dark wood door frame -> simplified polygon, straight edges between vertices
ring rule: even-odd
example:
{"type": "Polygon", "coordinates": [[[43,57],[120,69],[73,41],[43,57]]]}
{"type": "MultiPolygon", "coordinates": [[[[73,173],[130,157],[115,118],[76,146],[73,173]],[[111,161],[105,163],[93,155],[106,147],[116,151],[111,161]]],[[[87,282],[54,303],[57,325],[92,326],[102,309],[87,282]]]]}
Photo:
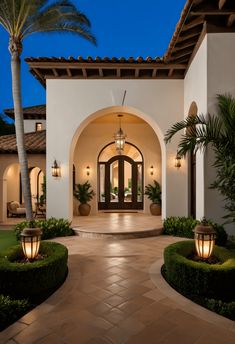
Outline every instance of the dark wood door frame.
{"type": "Polygon", "coordinates": [[[105,202],[98,202],[98,210],[105,210],[111,209],[115,210],[121,209],[125,210],[126,209],[143,209],[143,194],[142,197],[142,201],[138,203],[138,165],[142,165],[142,194],[143,192],[143,162],[135,162],[134,160],[127,156],[122,155],[118,155],[113,157],[106,162],[98,162],[98,175],[100,172],[100,165],[105,165],[105,202]],[[118,161],[118,202],[111,202],[110,195],[110,166],[114,161],[118,161]],[[124,202],[124,191],[125,193],[124,186],[124,163],[125,161],[129,162],[132,167],[132,202],[124,202]]]}

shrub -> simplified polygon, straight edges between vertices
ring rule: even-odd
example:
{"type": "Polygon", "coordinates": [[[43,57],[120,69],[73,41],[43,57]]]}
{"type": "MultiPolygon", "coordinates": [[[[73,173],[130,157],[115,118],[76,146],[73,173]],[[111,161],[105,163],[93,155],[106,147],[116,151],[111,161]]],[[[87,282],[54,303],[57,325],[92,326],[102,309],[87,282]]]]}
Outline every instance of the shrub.
{"type": "Polygon", "coordinates": [[[31,263],[20,263],[14,262],[24,256],[21,245],[14,246],[1,254],[0,259],[0,294],[7,295],[14,298],[29,298],[30,301],[37,302],[44,299],[57,289],[65,280],[67,273],[67,264],[68,252],[66,247],[58,243],[46,242],[42,242],[40,248],[40,253],[46,257],[42,260],[38,260],[31,263]]]}
{"type": "Polygon", "coordinates": [[[24,315],[31,307],[30,303],[26,300],[25,299],[19,300],[14,300],[12,299],[8,296],[0,295],[0,331],[1,331],[8,326],[24,315]]]}
{"type": "MultiPolygon", "coordinates": [[[[70,227],[71,223],[67,220],[63,219],[49,218],[51,219],[43,220],[35,220],[34,223],[34,227],[40,227],[42,230],[42,240],[45,240],[57,237],[70,236],[75,234],[74,230],[70,227]]],[[[20,235],[24,228],[30,227],[30,223],[27,221],[23,221],[15,226],[14,231],[15,229],[17,239],[20,240],[20,235]]]]}
{"type": "Polygon", "coordinates": [[[224,248],[215,246],[213,253],[213,255],[217,257],[221,264],[208,264],[204,262],[196,262],[186,258],[195,251],[195,246],[194,241],[183,241],[170,245],[164,249],[164,260],[166,271],[166,280],[175,287],[178,291],[184,295],[189,295],[195,298],[200,297],[219,300],[226,302],[235,301],[234,291],[235,277],[235,254],[224,248]]]}
{"type": "MultiPolygon", "coordinates": [[[[181,237],[189,238],[193,238],[194,236],[193,229],[194,229],[196,225],[200,223],[200,221],[196,220],[191,217],[187,218],[188,217],[168,217],[168,218],[164,220],[163,229],[163,234],[171,235],[181,237]]],[[[227,234],[222,225],[220,225],[211,221],[208,221],[209,224],[211,224],[216,232],[216,244],[220,246],[225,246],[227,241],[227,234]]]]}

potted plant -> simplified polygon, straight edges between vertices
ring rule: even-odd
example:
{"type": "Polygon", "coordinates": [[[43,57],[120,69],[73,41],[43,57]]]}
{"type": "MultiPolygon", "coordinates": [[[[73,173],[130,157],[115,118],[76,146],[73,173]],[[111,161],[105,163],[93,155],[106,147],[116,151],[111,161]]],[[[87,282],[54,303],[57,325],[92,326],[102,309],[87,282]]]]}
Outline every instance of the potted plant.
{"type": "Polygon", "coordinates": [[[90,204],[87,203],[92,200],[92,199],[95,194],[93,190],[91,189],[91,185],[88,180],[83,184],[75,184],[74,195],[74,196],[80,203],[79,208],[79,212],[81,216],[88,216],[90,212],[91,208],[90,204]]]}
{"type": "Polygon", "coordinates": [[[152,203],[150,206],[150,210],[151,214],[157,216],[157,215],[161,215],[161,188],[159,183],[155,180],[154,181],[154,185],[149,184],[146,186],[145,187],[145,195],[147,195],[148,199],[149,199],[153,202],[152,203]]]}

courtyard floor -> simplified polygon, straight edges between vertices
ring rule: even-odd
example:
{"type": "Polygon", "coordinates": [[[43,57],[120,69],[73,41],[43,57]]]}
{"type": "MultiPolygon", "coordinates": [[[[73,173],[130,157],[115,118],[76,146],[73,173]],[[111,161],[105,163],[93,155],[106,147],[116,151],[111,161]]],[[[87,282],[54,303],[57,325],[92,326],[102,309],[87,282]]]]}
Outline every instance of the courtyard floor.
{"type": "Polygon", "coordinates": [[[182,239],[163,236],[149,238],[124,240],[79,238],[78,236],[59,239],[55,240],[66,245],[69,250],[69,275],[63,286],[47,300],[0,334],[0,343],[15,344],[66,344],[117,344],[122,343],[135,344],[178,343],[213,344],[217,343],[224,344],[234,343],[235,333],[235,323],[212,313],[196,305],[180,296],[164,283],[159,272],[164,247],[171,243],[182,239]]]}

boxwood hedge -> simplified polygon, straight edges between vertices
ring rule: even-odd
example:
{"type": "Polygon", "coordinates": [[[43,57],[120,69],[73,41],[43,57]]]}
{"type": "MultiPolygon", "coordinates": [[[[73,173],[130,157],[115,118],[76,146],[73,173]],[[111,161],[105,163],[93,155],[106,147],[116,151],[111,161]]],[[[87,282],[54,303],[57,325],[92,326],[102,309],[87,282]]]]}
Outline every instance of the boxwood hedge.
{"type": "Polygon", "coordinates": [[[221,300],[223,302],[228,302],[235,301],[234,287],[235,283],[235,253],[221,247],[215,246],[213,253],[213,255],[217,257],[221,263],[219,264],[208,264],[204,262],[196,262],[186,258],[193,253],[195,249],[194,241],[183,241],[170,245],[165,248],[164,255],[165,273],[167,281],[181,293],[185,295],[189,295],[194,298],[201,297],[211,299],[221,300]]]}
{"type": "MultiPolygon", "coordinates": [[[[169,217],[164,220],[163,229],[163,234],[171,235],[181,237],[189,238],[193,238],[194,234],[193,229],[201,222],[191,217],[179,217],[171,216],[173,217],[169,217]]],[[[223,246],[225,246],[227,241],[227,234],[223,226],[218,224],[211,221],[208,221],[212,226],[216,232],[216,245],[223,246]]]]}
{"type": "Polygon", "coordinates": [[[40,248],[40,253],[46,257],[42,260],[38,260],[31,263],[22,263],[14,262],[23,256],[21,245],[14,246],[4,252],[1,253],[0,258],[0,294],[7,295],[13,298],[17,298],[22,299],[26,298],[33,302],[39,302],[47,297],[61,285],[67,276],[67,266],[68,252],[66,247],[58,243],[46,242],[42,242],[40,248]]]}

